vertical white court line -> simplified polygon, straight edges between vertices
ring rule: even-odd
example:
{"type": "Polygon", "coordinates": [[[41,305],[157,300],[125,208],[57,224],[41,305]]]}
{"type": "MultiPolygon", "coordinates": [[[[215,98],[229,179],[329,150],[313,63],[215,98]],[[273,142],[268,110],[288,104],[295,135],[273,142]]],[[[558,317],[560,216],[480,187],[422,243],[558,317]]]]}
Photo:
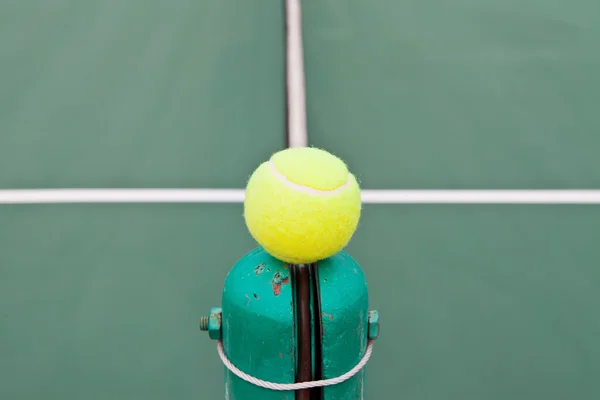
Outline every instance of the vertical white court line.
{"type": "Polygon", "coordinates": [[[286,16],[286,73],[288,120],[288,147],[306,147],[308,143],[306,120],[306,105],[305,82],[302,30],[302,16],[300,0],[286,0],[285,12],[286,16]]]}

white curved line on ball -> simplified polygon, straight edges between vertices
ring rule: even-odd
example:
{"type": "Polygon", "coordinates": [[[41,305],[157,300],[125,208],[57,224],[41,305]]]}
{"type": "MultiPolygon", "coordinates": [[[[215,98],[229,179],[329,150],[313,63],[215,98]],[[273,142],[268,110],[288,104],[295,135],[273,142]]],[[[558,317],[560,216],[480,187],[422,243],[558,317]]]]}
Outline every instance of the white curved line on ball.
{"type": "Polygon", "coordinates": [[[346,183],[334,189],[330,190],[322,190],[313,188],[295,183],[287,179],[287,177],[279,171],[277,169],[272,160],[268,163],[271,170],[280,181],[293,190],[308,194],[319,196],[330,196],[338,194],[346,189],[350,184],[350,173],[348,176],[346,183]]]}

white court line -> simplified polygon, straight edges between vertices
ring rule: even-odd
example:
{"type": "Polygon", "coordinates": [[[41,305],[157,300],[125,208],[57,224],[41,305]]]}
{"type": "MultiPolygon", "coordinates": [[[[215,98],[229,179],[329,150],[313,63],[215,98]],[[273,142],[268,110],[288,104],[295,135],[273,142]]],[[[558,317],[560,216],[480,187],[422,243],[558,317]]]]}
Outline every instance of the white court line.
{"type": "Polygon", "coordinates": [[[303,47],[302,32],[302,15],[301,11],[300,0],[286,0],[286,78],[287,100],[287,115],[288,125],[287,129],[288,141],[288,147],[306,147],[308,144],[306,122],[305,81],[303,47]]]}
{"type": "MultiPolygon", "coordinates": [[[[32,189],[30,190],[0,190],[0,204],[61,204],[84,203],[240,203],[244,201],[245,193],[244,189],[32,189]]],[[[365,204],[600,204],[600,190],[362,190],[362,199],[365,204]]]]}

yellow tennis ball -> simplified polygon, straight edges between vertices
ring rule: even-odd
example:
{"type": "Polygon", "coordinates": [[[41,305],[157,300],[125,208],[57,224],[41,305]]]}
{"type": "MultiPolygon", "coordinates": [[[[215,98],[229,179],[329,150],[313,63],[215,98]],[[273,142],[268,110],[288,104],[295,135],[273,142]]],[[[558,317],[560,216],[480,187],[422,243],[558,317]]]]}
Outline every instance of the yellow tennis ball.
{"type": "Polygon", "coordinates": [[[288,149],[275,153],[270,160],[262,163],[254,172],[247,183],[244,206],[244,216],[246,224],[252,236],[268,253],[284,262],[296,264],[310,263],[330,257],[344,248],[348,243],[356,230],[361,212],[360,188],[354,175],[349,172],[345,163],[339,158],[322,149],[302,147],[288,149]]]}

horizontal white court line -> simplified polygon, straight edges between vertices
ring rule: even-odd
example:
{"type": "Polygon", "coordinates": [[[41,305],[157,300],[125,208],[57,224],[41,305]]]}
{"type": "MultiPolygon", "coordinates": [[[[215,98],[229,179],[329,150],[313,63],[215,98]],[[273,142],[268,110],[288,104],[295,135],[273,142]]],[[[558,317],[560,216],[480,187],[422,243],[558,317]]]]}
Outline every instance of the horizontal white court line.
{"type": "MultiPolygon", "coordinates": [[[[29,189],[22,190],[0,190],[0,204],[33,204],[104,203],[242,203],[246,192],[242,189],[29,189]]],[[[362,199],[365,204],[600,204],[600,190],[362,190],[362,199]]]]}

